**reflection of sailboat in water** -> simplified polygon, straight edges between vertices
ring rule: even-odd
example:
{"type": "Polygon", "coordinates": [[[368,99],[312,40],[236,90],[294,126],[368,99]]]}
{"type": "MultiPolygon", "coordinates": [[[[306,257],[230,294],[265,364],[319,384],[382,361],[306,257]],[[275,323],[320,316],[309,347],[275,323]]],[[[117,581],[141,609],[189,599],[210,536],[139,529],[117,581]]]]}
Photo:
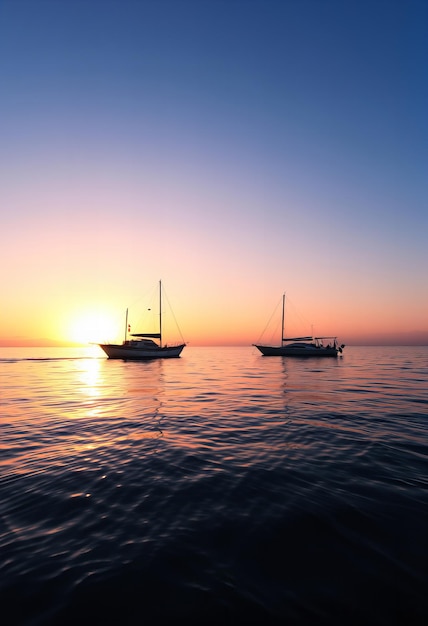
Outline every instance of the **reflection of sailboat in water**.
{"type": "Polygon", "coordinates": [[[159,331],[154,333],[134,333],[130,335],[133,339],[128,339],[128,310],[126,313],[125,336],[124,340],[122,344],[98,344],[107,355],[109,359],[138,360],[156,359],[163,358],[174,358],[179,357],[186,344],[182,343],[171,345],[162,345],[162,284],[159,280],[159,331]],[[158,343],[153,340],[158,339],[158,343]]]}
{"type": "Polygon", "coordinates": [[[285,302],[285,294],[283,294],[282,303],[282,314],[281,337],[280,345],[276,346],[268,345],[252,344],[265,356],[271,356],[324,357],[336,357],[345,348],[344,344],[339,345],[336,337],[314,337],[310,336],[289,338],[284,338],[285,302]],[[328,344],[324,346],[323,340],[328,340],[328,344]]]}

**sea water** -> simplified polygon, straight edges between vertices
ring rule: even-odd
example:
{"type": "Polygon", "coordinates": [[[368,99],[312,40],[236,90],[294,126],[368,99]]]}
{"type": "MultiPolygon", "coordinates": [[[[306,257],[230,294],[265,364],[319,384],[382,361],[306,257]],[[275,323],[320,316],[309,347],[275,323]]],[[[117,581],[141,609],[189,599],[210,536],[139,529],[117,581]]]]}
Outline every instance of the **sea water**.
{"type": "Polygon", "coordinates": [[[187,348],[179,359],[132,362],[107,360],[100,349],[0,349],[0,621],[4,626],[74,624],[224,624],[405,625],[427,623],[428,495],[427,466],[428,444],[428,347],[347,347],[338,359],[262,357],[254,348],[187,348]]]}

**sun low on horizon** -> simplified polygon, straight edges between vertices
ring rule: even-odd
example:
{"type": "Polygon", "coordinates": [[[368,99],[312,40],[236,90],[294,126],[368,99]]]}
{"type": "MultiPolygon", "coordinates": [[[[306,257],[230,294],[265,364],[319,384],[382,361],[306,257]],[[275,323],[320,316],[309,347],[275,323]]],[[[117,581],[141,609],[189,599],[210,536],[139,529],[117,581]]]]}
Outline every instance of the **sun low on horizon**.
{"type": "Polygon", "coordinates": [[[75,313],[66,320],[63,326],[61,334],[61,340],[68,342],[81,344],[100,343],[114,339],[118,334],[118,328],[117,321],[114,316],[107,313],[101,313],[96,311],[83,309],[75,313]]]}

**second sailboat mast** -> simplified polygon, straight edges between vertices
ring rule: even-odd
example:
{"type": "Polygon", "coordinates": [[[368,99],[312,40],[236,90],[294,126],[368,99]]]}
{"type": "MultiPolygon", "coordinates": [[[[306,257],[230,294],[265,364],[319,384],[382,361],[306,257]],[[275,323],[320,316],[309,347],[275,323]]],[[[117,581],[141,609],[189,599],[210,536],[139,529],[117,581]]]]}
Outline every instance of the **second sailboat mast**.
{"type": "Polygon", "coordinates": [[[160,347],[162,347],[162,290],[161,281],[159,281],[159,323],[160,343],[160,347]]]}

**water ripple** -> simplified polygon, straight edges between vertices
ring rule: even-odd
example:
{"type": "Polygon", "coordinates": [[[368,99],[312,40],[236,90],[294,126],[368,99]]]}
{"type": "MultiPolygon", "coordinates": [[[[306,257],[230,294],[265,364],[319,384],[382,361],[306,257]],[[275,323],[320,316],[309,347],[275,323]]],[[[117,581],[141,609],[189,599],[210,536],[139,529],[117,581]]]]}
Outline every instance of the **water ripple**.
{"type": "Polygon", "coordinates": [[[47,354],[0,357],[2,392],[0,399],[0,597],[4,612],[11,614],[10,625],[102,624],[183,621],[199,623],[386,624],[421,624],[426,622],[428,496],[426,410],[428,403],[427,349],[348,349],[343,358],[326,363],[263,358],[248,349],[189,349],[182,358],[166,362],[125,363],[67,353],[52,358],[47,354]]]}

